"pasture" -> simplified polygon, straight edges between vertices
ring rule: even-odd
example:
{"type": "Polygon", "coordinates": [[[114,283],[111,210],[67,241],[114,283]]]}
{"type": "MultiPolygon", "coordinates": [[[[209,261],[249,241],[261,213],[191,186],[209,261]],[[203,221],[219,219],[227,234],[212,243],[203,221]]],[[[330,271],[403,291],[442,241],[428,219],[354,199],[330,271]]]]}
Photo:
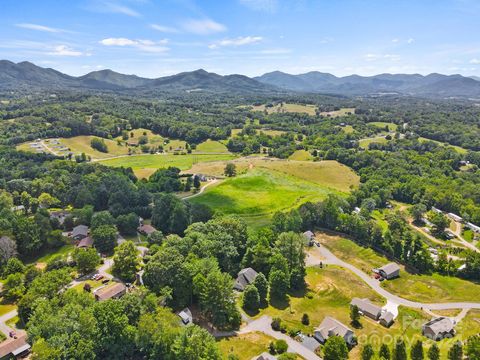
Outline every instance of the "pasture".
{"type": "Polygon", "coordinates": [[[394,123],[388,122],[369,122],[368,125],[371,125],[375,127],[383,129],[387,129],[388,127],[388,131],[396,131],[398,127],[398,125],[394,123]]]}
{"type": "Polygon", "coordinates": [[[340,108],[342,109],[326,112],[321,112],[320,115],[328,117],[333,117],[333,118],[350,115],[355,113],[355,108],[340,108]]]}
{"type": "Polygon", "coordinates": [[[304,113],[308,115],[313,116],[316,114],[317,106],[309,104],[303,104],[285,103],[284,102],[271,106],[261,105],[253,106],[251,111],[267,111],[268,114],[281,113],[304,113]]]}
{"type": "Polygon", "coordinates": [[[229,152],[225,145],[218,141],[210,140],[208,140],[198,145],[197,146],[194,152],[201,153],[229,153],[229,152]]]}
{"type": "Polygon", "coordinates": [[[465,154],[469,151],[468,150],[459,146],[457,146],[430,139],[422,137],[420,137],[417,139],[421,142],[425,142],[430,141],[428,142],[433,142],[441,146],[450,147],[452,148],[460,154],[465,154]]]}
{"type": "Polygon", "coordinates": [[[308,151],[304,150],[297,150],[288,158],[289,160],[302,161],[308,161],[313,160],[313,156],[308,151]]]}
{"type": "Polygon", "coordinates": [[[359,140],[359,145],[361,148],[368,149],[369,145],[372,143],[377,143],[384,144],[388,142],[388,140],[384,137],[386,136],[376,136],[378,137],[366,138],[359,140]]]}
{"type": "Polygon", "coordinates": [[[193,165],[205,162],[230,160],[235,158],[235,156],[231,154],[226,153],[224,154],[201,154],[197,155],[193,154],[182,155],[164,154],[150,154],[134,155],[111,159],[102,160],[100,163],[107,166],[120,167],[131,167],[138,178],[147,178],[159,168],[176,167],[182,170],[190,169],[193,165]]]}

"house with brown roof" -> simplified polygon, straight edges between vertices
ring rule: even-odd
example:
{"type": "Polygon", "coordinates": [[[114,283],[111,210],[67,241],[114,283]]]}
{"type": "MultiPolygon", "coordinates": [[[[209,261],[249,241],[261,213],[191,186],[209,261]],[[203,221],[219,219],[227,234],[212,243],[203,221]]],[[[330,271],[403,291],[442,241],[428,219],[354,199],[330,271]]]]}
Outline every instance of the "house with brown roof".
{"type": "Polygon", "coordinates": [[[104,301],[110,299],[117,299],[121,297],[126,294],[126,286],[122,283],[119,282],[97,289],[94,294],[97,301],[104,301]]]}
{"type": "Polygon", "coordinates": [[[77,248],[89,248],[93,246],[93,239],[89,236],[88,236],[84,238],[77,244],[77,248]]]}
{"type": "Polygon", "coordinates": [[[30,346],[27,342],[27,336],[26,332],[22,330],[18,330],[16,336],[12,338],[7,339],[0,343],[0,359],[5,359],[18,358],[22,357],[26,355],[30,352],[30,346]]]}
{"type": "Polygon", "coordinates": [[[145,224],[143,224],[137,228],[138,232],[142,234],[147,236],[151,234],[156,231],[157,231],[156,228],[151,225],[145,224]]]}
{"type": "Polygon", "coordinates": [[[314,330],[314,338],[323,344],[332,336],[338,336],[344,339],[346,343],[349,347],[356,345],[356,340],[354,332],[345,325],[339,321],[331,317],[327,316],[322,322],[319,327],[314,330]]]}

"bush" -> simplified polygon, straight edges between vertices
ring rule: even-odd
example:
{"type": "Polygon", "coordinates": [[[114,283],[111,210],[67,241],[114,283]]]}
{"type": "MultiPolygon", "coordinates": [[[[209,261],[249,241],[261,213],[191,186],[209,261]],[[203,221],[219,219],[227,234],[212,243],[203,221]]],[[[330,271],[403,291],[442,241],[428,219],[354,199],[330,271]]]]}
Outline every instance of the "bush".
{"type": "Polygon", "coordinates": [[[288,345],[286,341],[282,339],[278,339],[280,340],[276,340],[274,345],[276,353],[278,354],[282,354],[286,352],[288,349],[288,345]]]}
{"type": "Polygon", "coordinates": [[[278,360],[295,360],[297,359],[297,355],[294,353],[284,353],[277,357],[278,360]]]}
{"type": "Polygon", "coordinates": [[[276,331],[280,331],[281,329],[282,322],[280,318],[273,318],[271,324],[272,329],[276,331]]]}
{"type": "Polygon", "coordinates": [[[310,323],[308,314],[304,313],[302,317],[302,320],[301,321],[303,325],[309,325],[310,323]]]}
{"type": "Polygon", "coordinates": [[[91,143],[91,147],[96,150],[104,153],[108,153],[108,148],[104,140],[99,138],[92,138],[91,143]]]}

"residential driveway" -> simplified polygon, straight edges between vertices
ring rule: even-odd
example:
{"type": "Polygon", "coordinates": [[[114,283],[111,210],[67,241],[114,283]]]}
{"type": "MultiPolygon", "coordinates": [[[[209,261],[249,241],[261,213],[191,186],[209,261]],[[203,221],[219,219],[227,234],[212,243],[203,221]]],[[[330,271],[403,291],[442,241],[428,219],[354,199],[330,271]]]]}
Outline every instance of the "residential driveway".
{"type": "Polygon", "coordinates": [[[9,338],[9,333],[13,329],[6,325],[7,320],[8,321],[18,315],[17,310],[13,310],[1,316],[0,317],[0,331],[6,335],[7,339],[9,338]]]}
{"type": "Polygon", "coordinates": [[[375,291],[386,299],[388,304],[388,302],[413,308],[427,309],[432,310],[466,309],[480,309],[480,302],[462,302],[440,303],[424,303],[411,301],[400,297],[389,292],[380,286],[380,282],[354,266],[338,258],[324,246],[317,248],[317,250],[325,259],[324,263],[341,266],[351,271],[358,276],[369,286],[375,291]]]}
{"type": "Polygon", "coordinates": [[[288,351],[296,353],[304,358],[308,360],[321,360],[321,358],[298,342],[286,335],[280,332],[275,331],[271,328],[271,324],[272,318],[265,315],[252,321],[239,331],[238,334],[253,332],[258,331],[277,339],[282,339],[286,341],[288,345],[288,351]]]}

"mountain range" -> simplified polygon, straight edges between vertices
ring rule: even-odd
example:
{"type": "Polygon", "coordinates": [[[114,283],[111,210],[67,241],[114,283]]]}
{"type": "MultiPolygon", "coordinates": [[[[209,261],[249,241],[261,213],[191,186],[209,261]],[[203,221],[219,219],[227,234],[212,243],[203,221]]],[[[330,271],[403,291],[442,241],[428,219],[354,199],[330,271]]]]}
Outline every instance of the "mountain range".
{"type": "Polygon", "coordinates": [[[70,76],[53,69],[40,67],[29,62],[14,63],[7,60],[0,60],[0,90],[92,90],[131,93],[156,91],[161,92],[191,92],[232,93],[283,93],[288,92],[336,94],[348,96],[363,96],[392,94],[438,98],[459,97],[480,98],[480,80],[476,77],[467,77],[460,75],[445,75],[434,73],[425,76],[418,74],[381,74],[367,77],[356,75],[338,77],[328,73],[312,72],[296,75],[276,71],[252,78],[242,75],[220,75],[208,72],[202,69],[154,79],[143,78],[135,75],[127,75],[108,70],[95,71],[79,77],[70,76]]]}

